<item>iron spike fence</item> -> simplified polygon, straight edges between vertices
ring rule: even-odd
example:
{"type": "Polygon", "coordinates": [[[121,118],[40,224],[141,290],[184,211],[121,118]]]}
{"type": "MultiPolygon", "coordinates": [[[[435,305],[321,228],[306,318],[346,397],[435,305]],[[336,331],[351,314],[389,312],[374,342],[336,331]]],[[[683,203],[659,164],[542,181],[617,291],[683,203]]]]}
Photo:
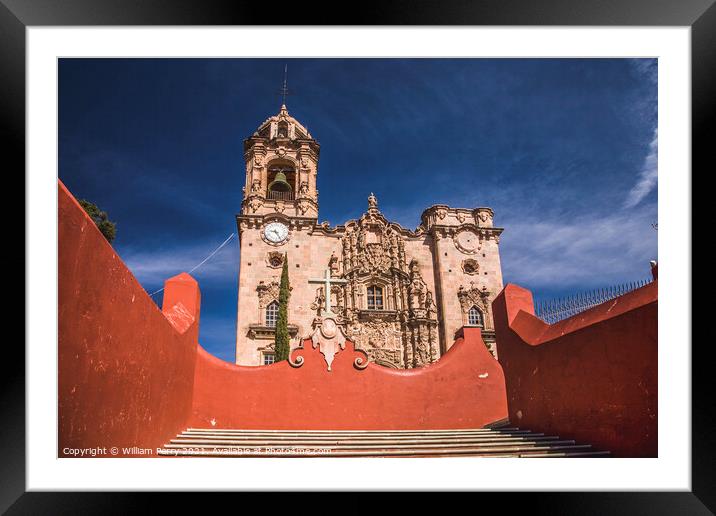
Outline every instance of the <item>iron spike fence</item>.
{"type": "Polygon", "coordinates": [[[535,315],[547,323],[552,324],[580,313],[600,304],[620,296],[651,283],[653,279],[641,280],[579,293],[567,297],[548,300],[537,300],[535,304],[535,315]]]}

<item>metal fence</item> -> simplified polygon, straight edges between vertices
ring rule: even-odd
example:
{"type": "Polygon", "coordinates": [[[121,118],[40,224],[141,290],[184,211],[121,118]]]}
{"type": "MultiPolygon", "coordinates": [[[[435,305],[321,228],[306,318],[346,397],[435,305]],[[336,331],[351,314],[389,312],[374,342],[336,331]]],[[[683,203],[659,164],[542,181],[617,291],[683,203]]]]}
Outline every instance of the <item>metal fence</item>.
{"type": "Polygon", "coordinates": [[[575,315],[607,301],[625,294],[652,282],[654,279],[647,279],[576,294],[565,298],[561,298],[550,300],[537,300],[535,303],[535,315],[547,323],[551,324],[575,315]]]}
{"type": "Polygon", "coordinates": [[[271,200],[289,200],[289,201],[294,199],[294,195],[292,191],[283,191],[269,190],[267,198],[271,200]]]}

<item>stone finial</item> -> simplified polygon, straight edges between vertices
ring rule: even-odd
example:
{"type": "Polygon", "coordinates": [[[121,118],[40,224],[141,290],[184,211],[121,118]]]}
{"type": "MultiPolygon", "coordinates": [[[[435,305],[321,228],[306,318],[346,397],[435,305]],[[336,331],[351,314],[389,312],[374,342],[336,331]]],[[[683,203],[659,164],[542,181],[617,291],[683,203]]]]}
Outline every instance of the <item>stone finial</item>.
{"type": "Polygon", "coordinates": [[[371,192],[368,198],[368,208],[371,209],[377,209],[378,203],[376,196],[371,192]]]}

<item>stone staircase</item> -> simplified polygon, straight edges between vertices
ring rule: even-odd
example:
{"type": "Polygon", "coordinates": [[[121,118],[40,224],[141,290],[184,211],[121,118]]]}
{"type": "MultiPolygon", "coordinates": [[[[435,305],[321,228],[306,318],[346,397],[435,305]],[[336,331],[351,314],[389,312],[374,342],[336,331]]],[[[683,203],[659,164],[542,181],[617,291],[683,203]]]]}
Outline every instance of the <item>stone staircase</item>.
{"type": "Polygon", "coordinates": [[[577,444],[572,440],[562,440],[557,436],[547,436],[513,427],[440,430],[252,430],[189,428],[165,445],[158,454],[162,456],[211,457],[423,457],[456,456],[512,457],[592,457],[609,456],[609,451],[594,451],[589,444],[577,444]]]}

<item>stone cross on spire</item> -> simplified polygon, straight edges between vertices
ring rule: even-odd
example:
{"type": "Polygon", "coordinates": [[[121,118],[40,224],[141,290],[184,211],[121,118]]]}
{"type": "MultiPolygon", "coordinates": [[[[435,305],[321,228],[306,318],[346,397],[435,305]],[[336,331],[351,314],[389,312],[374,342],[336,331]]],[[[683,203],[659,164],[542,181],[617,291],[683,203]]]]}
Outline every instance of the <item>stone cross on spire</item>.
{"type": "Polygon", "coordinates": [[[309,283],[316,283],[324,285],[325,301],[325,308],[324,313],[331,314],[331,284],[344,284],[349,282],[345,279],[333,278],[331,276],[331,270],[332,269],[328,268],[325,270],[325,274],[323,278],[319,278],[309,279],[309,283]]]}

